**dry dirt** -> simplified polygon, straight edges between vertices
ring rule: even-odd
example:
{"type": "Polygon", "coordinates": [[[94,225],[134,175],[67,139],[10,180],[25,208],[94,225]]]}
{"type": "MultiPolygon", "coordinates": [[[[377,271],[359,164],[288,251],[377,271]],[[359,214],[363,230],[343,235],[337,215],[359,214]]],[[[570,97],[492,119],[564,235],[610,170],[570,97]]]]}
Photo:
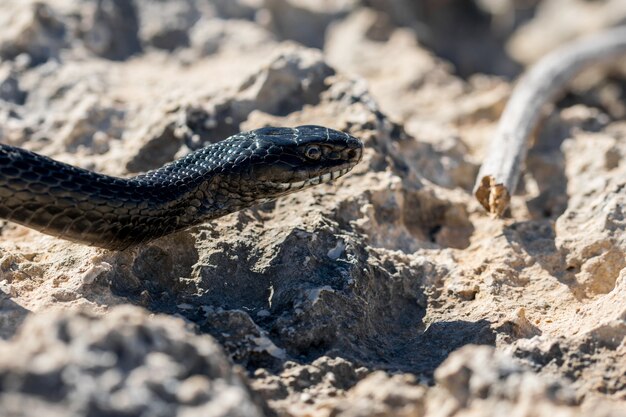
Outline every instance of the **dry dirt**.
{"type": "Polygon", "coordinates": [[[365,141],[365,160],[344,178],[120,253],[80,246],[2,221],[0,228],[0,416],[226,416],[370,417],[394,416],[626,416],[626,64],[584,73],[545,116],[526,164],[526,172],[507,219],[490,219],[470,193],[484,150],[518,74],[545,52],[575,37],[626,21],[626,3],[621,0],[479,0],[458,2],[394,0],[47,0],[0,1],[0,137],[3,143],[19,146],[86,168],[123,177],[146,171],[236,132],[271,125],[319,124],[349,132],[365,141]]]}

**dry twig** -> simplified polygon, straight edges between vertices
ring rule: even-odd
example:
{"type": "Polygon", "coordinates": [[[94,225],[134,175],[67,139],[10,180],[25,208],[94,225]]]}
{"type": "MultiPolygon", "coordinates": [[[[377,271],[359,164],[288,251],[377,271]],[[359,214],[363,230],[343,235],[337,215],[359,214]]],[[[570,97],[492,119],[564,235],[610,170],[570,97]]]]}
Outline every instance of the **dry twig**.
{"type": "Polygon", "coordinates": [[[626,27],[622,26],[605,31],[581,40],[570,43],[548,54],[536,64],[520,79],[513,92],[500,119],[495,136],[492,140],[488,153],[479,171],[474,190],[475,196],[487,211],[496,216],[502,216],[510,201],[510,196],[515,190],[520,174],[520,168],[526,157],[529,137],[538,120],[544,105],[552,100],[563,91],[569,81],[578,73],[589,66],[613,60],[622,55],[626,55],[626,27]]]}

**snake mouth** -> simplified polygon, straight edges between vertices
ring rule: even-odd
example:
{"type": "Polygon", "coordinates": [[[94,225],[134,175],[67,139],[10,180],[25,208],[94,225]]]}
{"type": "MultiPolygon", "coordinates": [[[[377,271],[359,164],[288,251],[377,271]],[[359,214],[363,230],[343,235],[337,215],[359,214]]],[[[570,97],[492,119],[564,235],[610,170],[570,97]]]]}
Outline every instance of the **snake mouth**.
{"type": "Polygon", "coordinates": [[[332,168],[332,170],[318,176],[310,178],[305,180],[281,183],[271,182],[269,184],[275,187],[282,192],[291,191],[297,191],[312,186],[329,182],[342,176],[349,172],[356,164],[356,162],[352,163],[353,162],[332,168]]]}

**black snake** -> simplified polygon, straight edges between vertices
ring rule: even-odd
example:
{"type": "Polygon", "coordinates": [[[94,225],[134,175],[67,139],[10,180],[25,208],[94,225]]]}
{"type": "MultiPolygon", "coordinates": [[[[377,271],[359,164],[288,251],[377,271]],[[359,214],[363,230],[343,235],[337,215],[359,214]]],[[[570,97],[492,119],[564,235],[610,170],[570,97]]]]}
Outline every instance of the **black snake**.
{"type": "Polygon", "coordinates": [[[360,161],[362,154],[362,142],[345,133],[318,126],[301,126],[296,128],[264,128],[235,135],[227,139],[196,151],[159,169],[131,178],[116,178],[71,166],[20,148],[0,144],[0,217],[55,236],[89,245],[118,250],[162,236],[292,192],[335,179],[346,173],[360,161]]]}

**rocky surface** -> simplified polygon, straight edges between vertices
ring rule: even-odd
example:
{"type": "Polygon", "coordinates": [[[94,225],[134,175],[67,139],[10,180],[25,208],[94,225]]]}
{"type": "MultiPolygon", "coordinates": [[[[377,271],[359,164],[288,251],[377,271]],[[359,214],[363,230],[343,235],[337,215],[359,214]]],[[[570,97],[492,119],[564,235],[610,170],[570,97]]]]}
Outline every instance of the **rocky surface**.
{"type": "Polygon", "coordinates": [[[108,174],[126,176],[151,169],[238,131],[270,125],[319,124],[349,132],[367,145],[363,161],[346,177],[123,252],[113,252],[71,244],[3,221],[0,234],[0,408],[14,415],[97,415],[464,416],[626,416],[626,138],[624,65],[581,77],[545,120],[528,158],[526,172],[507,219],[491,220],[470,195],[482,154],[519,71],[551,48],[575,36],[625,20],[622,1],[467,1],[462,8],[436,1],[377,0],[328,2],[308,1],[31,0],[0,3],[0,135],[2,141],[108,174]],[[584,16],[585,25],[572,27],[571,15],[584,16]]]}
{"type": "Polygon", "coordinates": [[[261,402],[254,400],[259,397],[250,391],[243,378],[234,370],[218,345],[209,338],[197,335],[182,320],[164,316],[156,316],[136,307],[125,306],[111,309],[105,316],[100,317],[78,312],[51,312],[30,317],[10,343],[0,344],[0,400],[3,415],[18,416],[48,415],[53,416],[115,415],[156,416],[234,416],[249,417],[266,415],[261,402]]]}

